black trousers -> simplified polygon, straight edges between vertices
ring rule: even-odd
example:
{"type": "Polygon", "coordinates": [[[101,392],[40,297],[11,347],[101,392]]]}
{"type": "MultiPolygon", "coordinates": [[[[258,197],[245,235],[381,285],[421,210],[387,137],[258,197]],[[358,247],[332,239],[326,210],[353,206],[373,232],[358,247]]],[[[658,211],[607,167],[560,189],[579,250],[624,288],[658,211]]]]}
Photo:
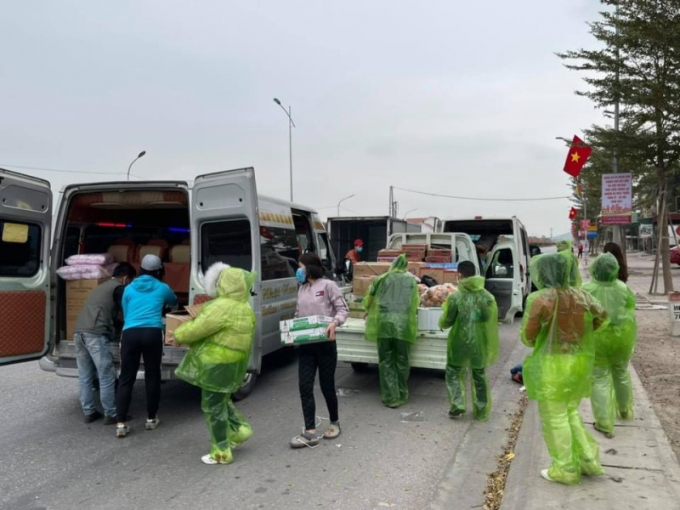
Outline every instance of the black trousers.
{"type": "Polygon", "coordinates": [[[316,411],[314,395],[314,384],[318,369],[320,386],[328,409],[330,421],[335,422],[339,421],[338,411],[338,400],[335,387],[335,372],[337,364],[337,348],[335,342],[330,341],[300,346],[298,351],[299,357],[299,389],[305,423],[305,429],[316,429],[315,421],[316,411]]]}
{"type": "Polygon", "coordinates": [[[156,418],[160,399],[161,375],[161,367],[163,351],[163,331],[158,328],[131,328],[123,331],[120,349],[121,371],[117,396],[117,422],[125,422],[129,410],[134,386],[142,357],[144,362],[147,410],[147,417],[151,419],[156,418]]]}

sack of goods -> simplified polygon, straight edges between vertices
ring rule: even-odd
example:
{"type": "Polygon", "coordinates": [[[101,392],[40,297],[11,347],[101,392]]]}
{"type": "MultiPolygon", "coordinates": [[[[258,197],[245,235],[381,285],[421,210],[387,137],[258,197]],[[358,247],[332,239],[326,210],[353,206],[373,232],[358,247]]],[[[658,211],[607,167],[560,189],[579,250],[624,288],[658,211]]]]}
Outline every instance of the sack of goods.
{"type": "Polygon", "coordinates": [[[449,295],[457,291],[457,287],[449,283],[443,284],[428,288],[421,296],[421,307],[426,308],[438,308],[442,307],[449,295]]]}
{"type": "Polygon", "coordinates": [[[66,265],[57,270],[57,274],[64,280],[97,280],[111,278],[113,271],[117,265],[114,260],[113,256],[108,253],[103,254],[82,254],[74,255],[66,259],[66,265]]]}
{"type": "Polygon", "coordinates": [[[281,342],[284,345],[296,345],[329,341],[326,331],[329,325],[334,321],[332,317],[318,316],[303,317],[280,322],[281,342]]]}

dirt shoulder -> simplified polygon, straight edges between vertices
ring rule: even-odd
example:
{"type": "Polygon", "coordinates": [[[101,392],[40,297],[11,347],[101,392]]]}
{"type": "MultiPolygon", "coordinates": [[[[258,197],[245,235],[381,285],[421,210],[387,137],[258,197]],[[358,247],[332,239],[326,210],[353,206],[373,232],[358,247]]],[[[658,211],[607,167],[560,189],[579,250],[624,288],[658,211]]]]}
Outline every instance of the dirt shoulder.
{"type": "Polygon", "coordinates": [[[637,310],[636,315],[638,326],[638,343],[632,362],[648,394],[654,409],[668,437],[678,460],[680,461],[680,337],[670,337],[670,325],[667,311],[659,311],[637,310]]]}

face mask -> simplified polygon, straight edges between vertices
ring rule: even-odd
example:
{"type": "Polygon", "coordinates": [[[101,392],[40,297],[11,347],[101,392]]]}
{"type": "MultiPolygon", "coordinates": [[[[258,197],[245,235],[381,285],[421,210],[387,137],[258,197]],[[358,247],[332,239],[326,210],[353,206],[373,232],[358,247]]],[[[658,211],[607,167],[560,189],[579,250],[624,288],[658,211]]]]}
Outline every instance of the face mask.
{"type": "Polygon", "coordinates": [[[303,268],[298,268],[296,272],[296,277],[299,283],[304,284],[306,281],[307,276],[306,274],[306,270],[303,268]]]}
{"type": "Polygon", "coordinates": [[[362,246],[358,246],[357,248],[356,246],[356,250],[359,254],[360,253],[363,251],[363,247],[362,246]]]}

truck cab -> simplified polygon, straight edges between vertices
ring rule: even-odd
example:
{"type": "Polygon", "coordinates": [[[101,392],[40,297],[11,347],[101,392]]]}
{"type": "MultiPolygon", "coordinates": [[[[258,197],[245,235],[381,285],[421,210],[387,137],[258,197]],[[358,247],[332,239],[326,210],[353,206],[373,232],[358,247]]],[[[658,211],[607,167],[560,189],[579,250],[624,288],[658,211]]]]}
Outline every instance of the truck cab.
{"type": "Polygon", "coordinates": [[[475,245],[470,236],[465,233],[458,232],[440,233],[401,233],[393,234],[388,238],[387,249],[401,249],[403,245],[425,245],[430,249],[449,249],[452,253],[452,259],[455,264],[464,261],[471,261],[475,266],[478,274],[480,274],[480,264],[475,249],[475,245]]]}

